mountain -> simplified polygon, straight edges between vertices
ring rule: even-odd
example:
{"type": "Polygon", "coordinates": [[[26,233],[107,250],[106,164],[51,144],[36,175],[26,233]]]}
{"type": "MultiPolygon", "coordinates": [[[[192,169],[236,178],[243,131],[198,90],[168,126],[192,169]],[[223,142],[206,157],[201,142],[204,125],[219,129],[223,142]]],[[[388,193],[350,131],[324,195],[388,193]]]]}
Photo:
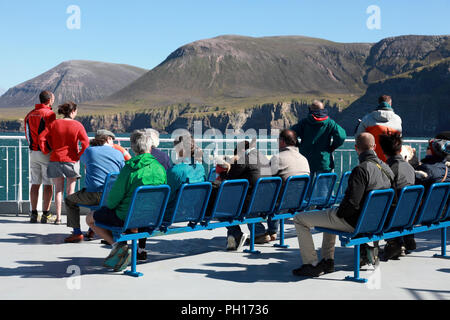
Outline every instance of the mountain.
{"type": "Polygon", "coordinates": [[[0,96],[4,94],[6,91],[6,89],[0,88],[0,96]]]}
{"type": "MultiPolygon", "coordinates": [[[[197,41],[178,48],[159,65],[110,95],[96,101],[85,102],[80,107],[79,119],[89,132],[101,128],[107,128],[117,132],[126,132],[145,127],[153,127],[162,131],[170,132],[178,128],[192,129],[194,121],[201,121],[205,129],[213,127],[220,130],[253,128],[257,129],[284,128],[291,126],[308,113],[308,106],[315,98],[324,101],[334,119],[346,129],[349,135],[353,134],[357,119],[374,109],[379,95],[386,94],[393,96],[395,111],[402,116],[406,136],[433,136],[437,130],[447,129],[450,122],[449,72],[450,36],[430,36],[410,35],[387,38],[375,43],[338,43],[320,39],[296,36],[270,37],[256,38],[230,35],[197,41]]],[[[17,123],[0,123],[0,130],[16,130],[17,123]]]]}
{"type": "Polygon", "coordinates": [[[420,67],[402,74],[369,85],[365,95],[358,99],[341,113],[336,115],[336,120],[346,129],[349,134],[353,134],[358,119],[375,109],[378,96],[384,94],[390,94],[393,98],[393,107],[396,113],[402,118],[403,126],[403,134],[408,137],[421,136],[433,136],[438,132],[450,129],[450,57],[424,67],[420,67]]]}
{"type": "Polygon", "coordinates": [[[274,96],[280,97],[295,94],[340,94],[363,93],[365,89],[363,78],[365,74],[365,63],[371,48],[371,44],[348,44],[331,42],[326,40],[295,36],[255,38],[239,36],[222,36],[215,38],[198,41],[181,47],[168,56],[166,60],[145,75],[111,96],[93,104],[96,105],[134,105],[142,107],[152,107],[189,103],[193,105],[226,106],[247,99],[274,96]]]}
{"type": "Polygon", "coordinates": [[[8,90],[4,95],[0,97],[0,108],[10,108],[25,107],[29,108],[38,102],[38,97],[41,91],[46,90],[52,91],[55,95],[55,105],[70,100],[80,103],[91,100],[97,100],[105,97],[121,89],[144,74],[148,70],[137,68],[132,66],[99,62],[74,60],[61,63],[54,68],[30,80],[16,86],[8,90]]]}

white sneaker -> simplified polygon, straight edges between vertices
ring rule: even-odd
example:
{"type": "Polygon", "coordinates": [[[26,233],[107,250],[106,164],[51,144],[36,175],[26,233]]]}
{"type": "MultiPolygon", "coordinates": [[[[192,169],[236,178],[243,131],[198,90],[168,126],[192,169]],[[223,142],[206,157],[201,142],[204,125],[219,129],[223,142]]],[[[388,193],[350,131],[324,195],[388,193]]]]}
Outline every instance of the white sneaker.
{"type": "Polygon", "coordinates": [[[236,239],[232,236],[231,235],[227,237],[227,251],[233,251],[237,250],[237,248],[236,239]]]}
{"type": "Polygon", "coordinates": [[[246,241],[249,237],[249,235],[245,233],[243,233],[241,237],[240,241],[236,249],[237,251],[241,251],[246,241]]]}

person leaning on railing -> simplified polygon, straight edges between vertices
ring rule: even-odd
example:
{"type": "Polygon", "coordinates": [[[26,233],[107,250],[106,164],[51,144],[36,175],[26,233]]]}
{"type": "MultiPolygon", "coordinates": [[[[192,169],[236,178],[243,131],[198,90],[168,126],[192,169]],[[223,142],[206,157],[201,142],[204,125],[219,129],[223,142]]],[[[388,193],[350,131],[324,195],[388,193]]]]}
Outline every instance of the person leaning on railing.
{"type": "Polygon", "coordinates": [[[151,137],[142,130],[137,130],[132,133],[130,138],[131,144],[131,148],[136,156],[127,162],[125,166],[121,171],[108,196],[107,202],[107,206],[88,214],[86,221],[89,226],[94,232],[113,246],[112,250],[104,262],[105,267],[114,269],[116,271],[122,271],[129,265],[131,258],[131,251],[128,247],[126,242],[114,243],[111,231],[96,226],[96,222],[115,227],[123,227],[132,199],[134,192],[138,187],[146,185],[161,185],[167,183],[166,171],[156,158],[150,154],[152,143],[151,137]]]}
{"type": "Polygon", "coordinates": [[[74,193],[77,180],[81,177],[79,162],[81,156],[89,145],[89,139],[85,129],[81,123],[75,120],[78,110],[77,106],[74,102],[68,101],[58,107],[58,114],[63,115],[64,119],[59,119],[52,122],[50,126],[39,135],[39,142],[41,149],[45,153],[51,152],[50,157],[50,162],[47,169],[48,178],[52,178],[55,185],[55,201],[57,217],[54,224],[61,224],[61,218],[62,200],[65,180],[67,178],[66,195],[70,195],[74,193]],[[81,143],[81,151],[79,148],[79,143],[81,143]]]}
{"type": "Polygon", "coordinates": [[[301,140],[299,148],[299,152],[306,157],[310,165],[311,175],[313,179],[318,173],[328,173],[333,171],[335,167],[333,156],[334,151],[343,145],[347,136],[346,131],[328,116],[328,112],[323,103],[315,100],[310,107],[309,115],[291,128],[301,140]]]}

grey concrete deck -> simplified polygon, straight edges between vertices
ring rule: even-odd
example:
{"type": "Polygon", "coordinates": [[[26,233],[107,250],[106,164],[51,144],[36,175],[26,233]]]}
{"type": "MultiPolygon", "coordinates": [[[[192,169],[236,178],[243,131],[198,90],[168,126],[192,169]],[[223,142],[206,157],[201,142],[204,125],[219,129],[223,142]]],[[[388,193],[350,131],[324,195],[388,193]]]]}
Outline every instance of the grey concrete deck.
{"type": "MultiPolygon", "coordinates": [[[[257,246],[261,255],[225,252],[225,229],[157,237],[148,240],[147,248],[150,252],[148,262],[138,264],[138,271],[145,273],[143,278],[132,278],[119,273],[109,272],[102,267],[103,260],[109,253],[110,249],[98,240],[79,244],[64,244],[63,240],[71,231],[64,225],[30,225],[26,216],[0,215],[0,299],[61,299],[65,300],[118,299],[174,300],[284,300],[335,299],[361,300],[434,299],[450,300],[450,260],[431,257],[440,251],[440,231],[416,235],[418,249],[413,253],[396,261],[382,262],[377,270],[362,272],[363,276],[370,277],[369,285],[343,281],[344,277],[352,274],[352,261],[353,249],[337,247],[336,252],[337,272],[319,278],[302,280],[291,275],[291,270],[301,265],[295,229],[291,222],[287,222],[286,229],[288,249],[273,248],[270,244],[257,246]],[[72,270],[79,270],[82,274],[78,277],[72,270]]],[[[314,236],[315,243],[320,246],[322,235],[317,232],[314,236]]],[[[245,225],[242,230],[249,232],[245,225]]]]}

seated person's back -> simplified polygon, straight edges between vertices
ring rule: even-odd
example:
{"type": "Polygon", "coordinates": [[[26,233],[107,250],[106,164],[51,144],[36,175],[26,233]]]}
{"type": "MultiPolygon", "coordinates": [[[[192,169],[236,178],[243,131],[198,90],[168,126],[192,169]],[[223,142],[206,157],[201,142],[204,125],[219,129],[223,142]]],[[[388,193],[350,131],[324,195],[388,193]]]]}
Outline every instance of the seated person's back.
{"type": "Polygon", "coordinates": [[[202,153],[200,149],[196,147],[194,139],[187,135],[185,136],[181,136],[175,139],[174,144],[177,156],[177,164],[167,171],[167,182],[171,189],[171,193],[167,207],[167,212],[173,212],[177,195],[179,190],[183,184],[190,183],[198,183],[206,181],[206,174],[205,169],[201,162],[201,157],[202,153]]]}

